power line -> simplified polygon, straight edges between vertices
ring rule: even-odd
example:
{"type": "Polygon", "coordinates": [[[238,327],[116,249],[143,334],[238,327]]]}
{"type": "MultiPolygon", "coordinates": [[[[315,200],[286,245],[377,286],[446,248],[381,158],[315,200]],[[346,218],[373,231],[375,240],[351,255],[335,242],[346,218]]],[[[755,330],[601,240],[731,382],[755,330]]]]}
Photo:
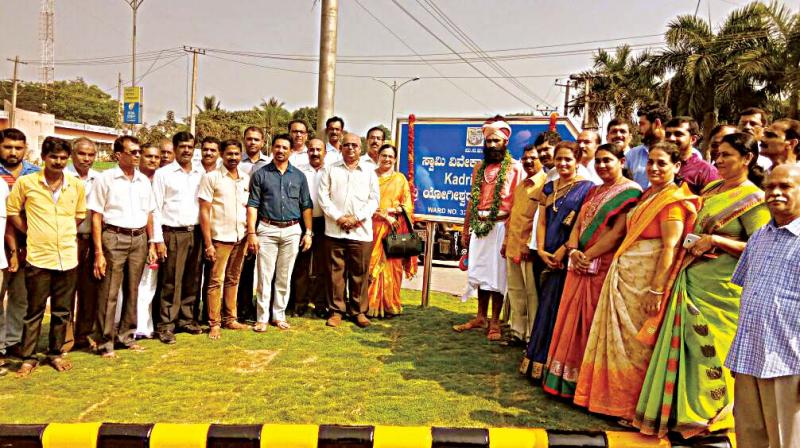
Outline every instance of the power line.
{"type": "MultiPolygon", "coordinates": [[[[457,54],[454,49],[434,33],[433,31],[420,21],[396,0],[392,0],[393,3],[410,18],[422,28],[454,54],[457,54]]],[[[525,105],[531,108],[535,107],[514,93],[510,91],[495,80],[490,78],[479,68],[470,62],[464,59],[467,64],[499,88],[525,105]]],[[[464,56],[459,55],[460,59],[464,56]]]]}

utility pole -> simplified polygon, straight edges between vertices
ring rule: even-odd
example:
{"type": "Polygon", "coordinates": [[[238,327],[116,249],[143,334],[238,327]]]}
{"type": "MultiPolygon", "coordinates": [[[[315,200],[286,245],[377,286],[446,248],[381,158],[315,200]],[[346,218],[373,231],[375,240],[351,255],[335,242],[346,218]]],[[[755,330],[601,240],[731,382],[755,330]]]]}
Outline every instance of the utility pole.
{"type": "Polygon", "coordinates": [[[583,83],[584,89],[584,107],[582,129],[586,129],[597,130],[597,123],[590,122],[590,117],[589,115],[591,99],[590,100],[591,92],[591,80],[603,76],[595,76],[589,75],[585,76],[577,75],[571,75],[570,79],[576,82],[583,83]]]}
{"type": "Polygon", "coordinates": [[[196,106],[195,108],[197,90],[198,72],[198,54],[205,54],[205,50],[199,48],[183,46],[184,51],[193,53],[192,80],[191,86],[190,109],[189,113],[190,115],[190,132],[195,136],[196,126],[196,106]]]}
{"type": "Polygon", "coordinates": [[[14,63],[12,85],[12,107],[9,116],[9,123],[12,128],[16,126],[16,112],[17,104],[18,82],[18,64],[28,64],[19,60],[19,56],[17,56],[13,59],[6,59],[9,61],[14,63]]]}
{"type": "Polygon", "coordinates": [[[338,0],[321,0],[321,22],[319,66],[317,126],[317,135],[324,135],[325,121],[333,115],[334,108],[337,43],[338,0]]]}
{"type": "Polygon", "coordinates": [[[541,116],[549,116],[553,113],[558,111],[556,107],[550,107],[537,105],[536,110],[537,111],[543,115],[541,116]]]}
{"type": "Polygon", "coordinates": [[[117,94],[118,108],[117,119],[118,127],[117,125],[118,131],[122,129],[123,116],[122,113],[122,78],[121,73],[118,73],[117,94]]]}
{"type": "Polygon", "coordinates": [[[559,84],[557,78],[555,85],[559,87],[565,87],[565,96],[564,103],[563,116],[568,117],[569,115],[569,108],[570,90],[574,83],[569,79],[566,80],[564,84],[559,84]]]}
{"type": "Polygon", "coordinates": [[[136,46],[137,24],[137,13],[138,9],[144,0],[124,0],[132,9],[132,65],[131,86],[134,87],[136,86],[136,46]]]}

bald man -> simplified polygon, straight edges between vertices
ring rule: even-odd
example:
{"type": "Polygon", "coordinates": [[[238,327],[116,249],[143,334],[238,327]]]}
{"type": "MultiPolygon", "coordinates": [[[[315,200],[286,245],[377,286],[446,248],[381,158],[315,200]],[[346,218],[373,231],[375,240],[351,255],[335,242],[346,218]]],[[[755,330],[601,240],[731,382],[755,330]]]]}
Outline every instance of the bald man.
{"type": "Polygon", "coordinates": [[[732,283],[742,286],[738,328],[725,364],[735,375],[735,403],[734,411],[737,445],[743,447],[800,447],[800,326],[797,321],[800,314],[800,238],[800,167],[796,164],[782,164],[772,169],[765,184],[765,200],[773,219],[749,238],[732,278],[732,283]]]}

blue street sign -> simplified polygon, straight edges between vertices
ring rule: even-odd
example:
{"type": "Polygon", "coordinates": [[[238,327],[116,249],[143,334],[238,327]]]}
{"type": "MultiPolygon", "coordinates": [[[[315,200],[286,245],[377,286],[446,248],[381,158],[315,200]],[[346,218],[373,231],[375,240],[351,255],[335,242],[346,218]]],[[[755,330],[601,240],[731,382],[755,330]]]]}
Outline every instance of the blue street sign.
{"type": "Polygon", "coordinates": [[[141,124],[141,117],[140,110],[141,103],[138,102],[132,103],[125,102],[124,105],[124,114],[123,112],[124,119],[124,123],[129,124],[141,124]]]}

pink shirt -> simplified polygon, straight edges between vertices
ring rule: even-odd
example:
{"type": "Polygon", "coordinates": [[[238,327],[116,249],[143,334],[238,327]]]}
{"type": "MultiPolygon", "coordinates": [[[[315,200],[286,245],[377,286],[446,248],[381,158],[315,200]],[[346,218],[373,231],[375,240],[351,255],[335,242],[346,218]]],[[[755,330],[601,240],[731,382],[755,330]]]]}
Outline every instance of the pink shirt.
{"type": "MultiPolygon", "coordinates": [[[[501,192],[502,199],[500,209],[500,213],[505,213],[510,214],[513,203],[513,193],[516,188],[526,177],[521,164],[515,159],[507,169],[505,183],[501,192]]],[[[487,166],[482,179],[477,179],[481,184],[481,193],[478,205],[478,210],[490,210],[494,195],[496,180],[499,174],[501,163],[495,163],[487,166]]],[[[473,182],[475,182],[479,167],[476,165],[473,175],[473,182]]]]}

